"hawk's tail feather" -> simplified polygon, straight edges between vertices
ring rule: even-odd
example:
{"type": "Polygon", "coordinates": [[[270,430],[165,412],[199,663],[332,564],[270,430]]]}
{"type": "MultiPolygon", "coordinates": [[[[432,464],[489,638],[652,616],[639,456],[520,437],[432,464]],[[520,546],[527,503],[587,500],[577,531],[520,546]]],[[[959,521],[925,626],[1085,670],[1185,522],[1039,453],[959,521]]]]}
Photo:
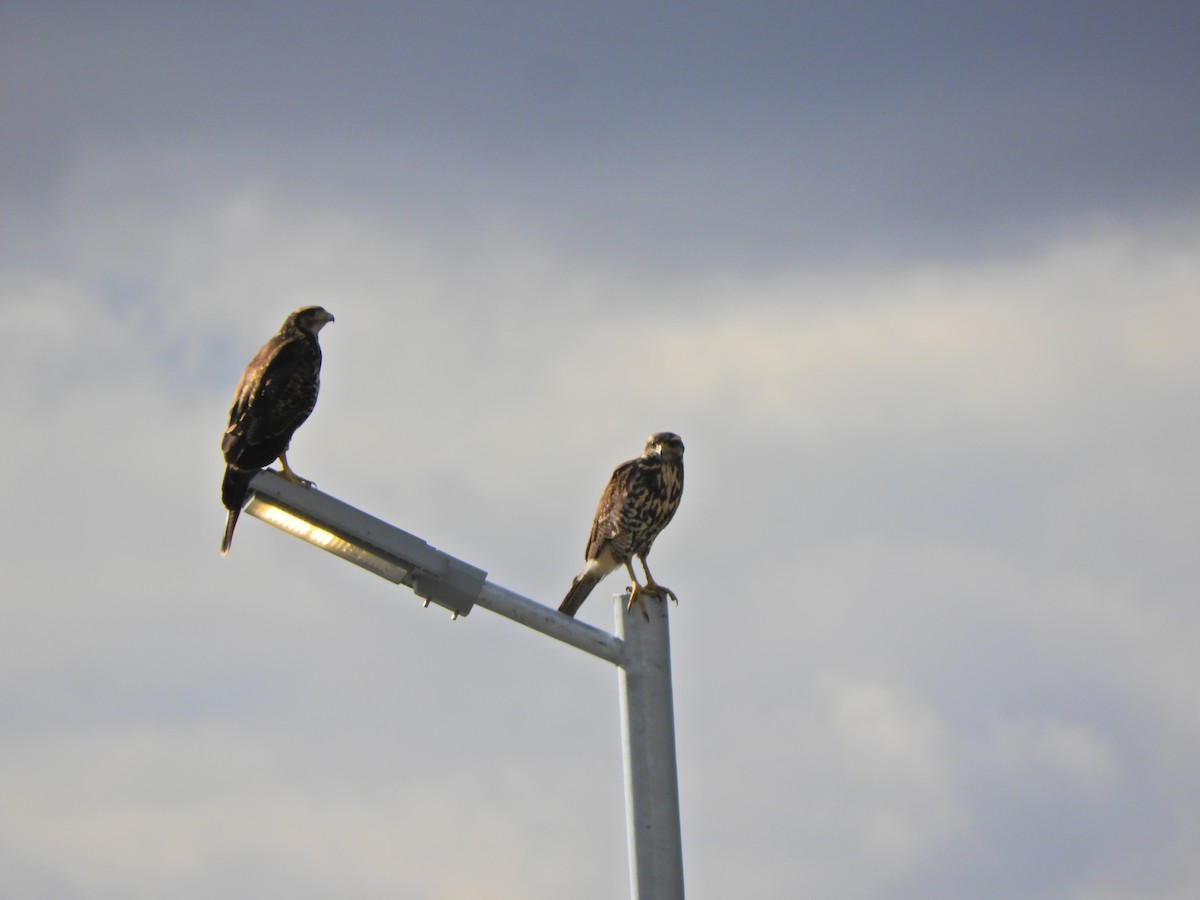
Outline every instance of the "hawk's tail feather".
{"type": "Polygon", "coordinates": [[[240,510],[238,509],[232,509],[228,511],[226,525],[220,551],[222,556],[227,555],[231,545],[234,531],[240,510]]]}
{"type": "Polygon", "coordinates": [[[559,611],[569,616],[574,616],[593,589],[604,577],[589,570],[586,570],[574,579],[571,587],[559,607],[559,611]]]}
{"type": "Polygon", "coordinates": [[[228,511],[226,525],[221,546],[221,555],[226,555],[230,548],[239,514],[249,492],[249,484],[257,470],[243,470],[231,466],[227,466],[222,486],[222,502],[228,511]]]}

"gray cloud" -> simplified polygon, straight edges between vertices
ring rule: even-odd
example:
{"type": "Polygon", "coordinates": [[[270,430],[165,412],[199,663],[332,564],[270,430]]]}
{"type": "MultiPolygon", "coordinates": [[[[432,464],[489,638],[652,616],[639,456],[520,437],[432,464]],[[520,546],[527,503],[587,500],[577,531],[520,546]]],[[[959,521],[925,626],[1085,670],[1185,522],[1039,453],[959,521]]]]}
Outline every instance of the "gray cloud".
{"type": "Polygon", "coordinates": [[[512,222],[576,254],[621,259],[649,269],[786,267],[822,259],[979,254],[1031,246],[1117,213],[1151,216],[1196,202],[1198,175],[1193,153],[1196,63],[1189,39],[1198,23],[1184,7],[1098,11],[1071,7],[994,10],[868,6],[754,7],[732,16],[720,6],[689,8],[684,16],[632,7],[573,12],[540,3],[502,11],[478,4],[331,11],[302,4],[285,20],[267,6],[218,5],[182,12],[116,5],[96,13],[9,8],[4,51],[11,73],[0,97],[18,155],[3,176],[14,207],[36,209],[99,155],[128,159],[140,174],[147,148],[181,159],[176,189],[210,190],[197,175],[334,195],[344,204],[415,212],[430,228],[452,233],[512,222]]]}
{"type": "MultiPolygon", "coordinates": [[[[291,307],[315,301],[333,309],[321,403],[294,443],[292,461],[324,489],[489,570],[496,582],[554,604],[577,569],[593,505],[610,468],[664,426],[686,437],[690,483],[679,517],[655,547],[655,569],[682,597],[672,615],[687,877],[691,896],[1184,898],[1197,888],[1195,531],[1194,422],[1197,266],[1194,165],[1175,149],[1189,103],[1188,22],[1160,10],[1086,16],[1071,9],[1005,21],[967,9],[924,20],[876,9],[658,20],[620,9],[609,18],[533,8],[512,18],[453,4],[406,13],[233,10],[70,12],[5,4],[1,121],[18,160],[0,176],[13,205],[0,224],[0,302],[11,339],[0,363],[6,430],[0,530],[0,880],[27,897],[426,896],[614,897],[627,888],[614,672],[480,611],[454,623],[408,594],[248,520],[221,560],[218,435],[239,369],[291,307]]],[[[607,628],[611,582],[582,613],[607,628]]]]}

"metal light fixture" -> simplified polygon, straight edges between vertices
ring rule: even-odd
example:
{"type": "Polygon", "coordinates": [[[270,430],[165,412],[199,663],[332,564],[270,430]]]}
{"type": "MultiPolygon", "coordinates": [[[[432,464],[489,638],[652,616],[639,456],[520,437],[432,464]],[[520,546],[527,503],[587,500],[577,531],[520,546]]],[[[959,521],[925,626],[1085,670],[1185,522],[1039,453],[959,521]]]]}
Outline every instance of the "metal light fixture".
{"type": "Polygon", "coordinates": [[[456,616],[466,616],[472,609],[486,580],[486,572],[434,548],[421,539],[317,490],[292,482],[273,470],[262,470],[251,481],[246,513],[397,584],[408,586],[421,598],[448,609],[456,616]]]}
{"type": "Polygon", "coordinates": [[[430,546],[427,542],[315,489],[292,482],[273,470],[263,470],[252,478],[246,513],[392,582],[410,587],[417,595],[451,611],[454,617],[466,616],[476,604],[616,665],[619,671],[631,892],[632,900],[683,900],[683,875],[667,603],[650,603],[645,619],[640,609],[628,610],[628,593],[614,597],[616,636],[486,580],[486,572],[430,546]]]}

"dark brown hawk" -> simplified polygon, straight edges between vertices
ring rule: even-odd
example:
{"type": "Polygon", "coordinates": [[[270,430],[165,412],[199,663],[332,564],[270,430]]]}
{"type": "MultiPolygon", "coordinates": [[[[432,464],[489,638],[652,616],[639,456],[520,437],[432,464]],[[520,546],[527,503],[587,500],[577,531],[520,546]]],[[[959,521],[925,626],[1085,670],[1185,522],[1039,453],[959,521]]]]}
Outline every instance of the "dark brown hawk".
{"type": "Polygon", "coordinates": [[[256,354],[245,369],[236,391],[221,449],[227,466],[222,487],[222,501],[228,511],[221,551],[223,556],[229,550],[238,516],[248,494],[250,481],[257,472],[278,459],[282,465],[282,474],[291,480],[307,485],[312,483],[295,474],[287,464],[286,453],[293,434],[308,417],[316,404],[322,356],[317,337],[320,329],[335,318],[320,306],[307,306],[296,310],[289,315],[278,332],[256,354]]]}
{"type": "Polygon", "coordinates": [[[645,614],[644,593],[677,600],[673,591],[656,583],[647,567],[646,558],[656,537],[671,520],[677,509],[682,495],[684,475],[683,460],[684,444],[677,434],[661,432],[649,436],[641,456],[620,464],[614,471],[599,501],[585,553],[586,565],[576,578],[559,608],[561,612],[573,617],[595,585],[623,563],[633,582],[629,608],[636,601],[645,614]],[[646,576],[646,586],[639,585],[632,564],[634,555],[640,560],[646,576]]]}

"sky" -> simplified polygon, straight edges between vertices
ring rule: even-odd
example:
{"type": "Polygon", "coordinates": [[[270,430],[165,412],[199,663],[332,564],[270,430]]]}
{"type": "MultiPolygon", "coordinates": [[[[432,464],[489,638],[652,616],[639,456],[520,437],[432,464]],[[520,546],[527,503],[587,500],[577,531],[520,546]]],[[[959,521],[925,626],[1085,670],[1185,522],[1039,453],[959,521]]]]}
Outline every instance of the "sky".
{"type": "MultiPolygon", "coordinates": [[[[681,600],[670,611],[685,875],[689,898],[1184,900],[1200,893],[1200,563],[1200,420],[1200,8],[1190,3],[517,3],[56,3],[0,2],[0,311],[4,315],[0,650],[0,893],[30,900],[196,900],[207,897],[600,900],[629,894],[616,669],[479,609],[463,620],[246,516],[223,559],[220,436],[241,368],[298,305],[328,307],[321,397],[288,459],[323,490],[484,569],[493,582],[555,607],[580,567],[594,505],[610,471],[657,430],[676,430],[687,444],[685,499],[652,553],[653,571],[681,600]]],[[[583,606],[581,619],[611,630],[615,574],[583,606]]]]}

